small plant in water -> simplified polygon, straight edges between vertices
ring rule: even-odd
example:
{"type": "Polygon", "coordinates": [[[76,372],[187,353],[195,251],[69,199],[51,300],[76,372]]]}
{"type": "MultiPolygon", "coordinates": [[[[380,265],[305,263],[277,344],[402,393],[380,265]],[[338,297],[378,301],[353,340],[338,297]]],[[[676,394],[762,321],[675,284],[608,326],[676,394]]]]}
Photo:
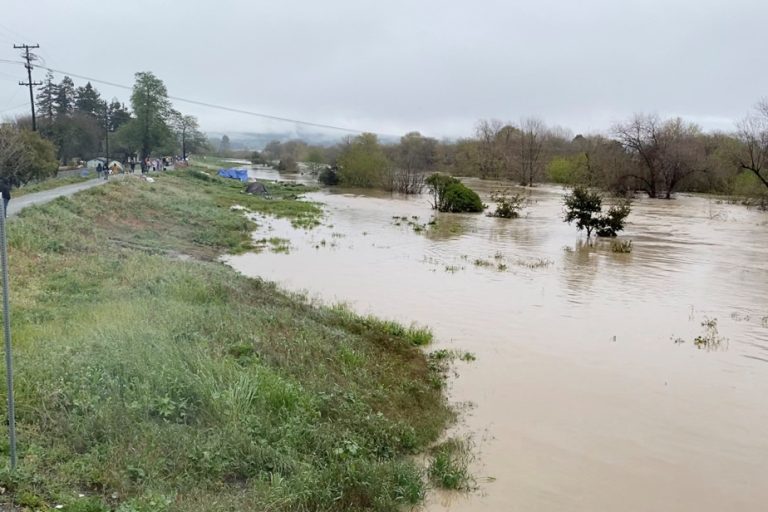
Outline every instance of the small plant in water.
{"type": "Polygon", "coordinates": [[[471,458],[470,447],[468,441],[460,439],[452,438],[436,446],[432,451],[432,459],[428,468],[428,474],[431,481],[439,487],[447,489],[468,491],[474,489],[475,483],[468,469],[471,458]]]}
{"type": "Polygon", "coordinates": [[[696,347],[700,349],[713,350],[721,348],[727,348],[728,340],[724,337],[719,335],[716,318],[710,319],[705,317],[705,319],[701,324],[705,331],[703,335],[700,335],[694,338],[693,342],[696,347]]]}
{"type": "Polygon", "coordinates": [[[480,267],[485,267],[493,265],[490,261],[481,259],[475,259],[473,263],[475,264],[473,265],[480,267]]]}
{"type": "Polygon", "coordinates": [[[615,253],[631,253],[632,249],[632,240],[611,240],[611,251],[615,253]]]}
{"type": "Polygon", "coordinates": [[[525,196],[519,193],[511,194],[509,190],[505,189],[491,192],[491,200],[496,203],[496,210],[493,212],[487,215],[491,217],[510,218],[515,218],[519,217],[520,213],[524,206],[525,202],[525,196]]]}

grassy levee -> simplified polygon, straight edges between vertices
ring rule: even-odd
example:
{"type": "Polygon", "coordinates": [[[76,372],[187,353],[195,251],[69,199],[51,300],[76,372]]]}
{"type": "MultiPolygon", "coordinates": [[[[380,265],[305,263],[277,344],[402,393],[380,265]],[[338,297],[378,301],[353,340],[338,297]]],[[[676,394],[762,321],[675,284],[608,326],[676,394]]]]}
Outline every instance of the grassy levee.
{"type": "MultiPolygon", "coordinates": [[[[155,184],[129,178],[22,211],[9,225],[9,241],[19,467],[16,473],[0,469],[1,503],[42,510],[59,503],[68,511],[393,510],[422,500],[427,476],[411,455],[426,451],[453,417],[444,399],[442,378],[416,346],[429,335],[356,315],[343,308],[317,306],[261,280],[246,278],[215,259],[224,252],[247,250],[254,224],[230,205],[290,217],[305,226],[320,215],[319,206],[294,199],[301,186],[271,185],[271,200],[244,195],[240,185],[192,170],[159,175],[155,184]]],[[[7,427],[2,425],[0,451],[7,456],[7,427]]]]}

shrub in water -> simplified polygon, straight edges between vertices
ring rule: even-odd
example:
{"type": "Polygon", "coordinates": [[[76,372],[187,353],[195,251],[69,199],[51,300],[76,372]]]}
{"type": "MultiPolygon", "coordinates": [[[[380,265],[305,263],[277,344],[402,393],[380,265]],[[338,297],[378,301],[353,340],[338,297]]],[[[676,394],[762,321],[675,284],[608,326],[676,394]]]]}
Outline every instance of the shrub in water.
{"type": "Polygon", "coordinates": [[[497,204],[495,212],[487,215],[494,217],[507,218],[518,218],[524,205],[525,197],[521,194],[513,194],[512,196],[508,190],[502,190],[500,191],[495,191],[491,193],[491,200],[497,204]]]}

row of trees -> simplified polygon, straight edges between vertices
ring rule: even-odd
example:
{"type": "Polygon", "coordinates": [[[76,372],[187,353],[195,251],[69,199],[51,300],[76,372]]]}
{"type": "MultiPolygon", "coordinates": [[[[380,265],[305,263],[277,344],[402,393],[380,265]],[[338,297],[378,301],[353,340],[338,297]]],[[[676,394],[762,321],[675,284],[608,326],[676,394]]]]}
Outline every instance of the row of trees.
{"type": "Polygon", "coordinates": [[[452,141],[439,141],[414,132],[407,134],[394,144],[382,144],[376,135],[368,133],[346,139],[333,147],[311,146],[301,141],[271,142],[256,158],[262,161],[309,162],[333,166],[338,170],[330,175],[330,181],[350,186],[377,187],[407,193],[417,193],[422,190],[425,176],[437,171],[452,175],[509,180],[528,186],[544,181],[600,188],[619,194],[641,191],[652,197],[669,198],[677,191],[713,192],[744,195],[765,194],[768,190],[768,103],[761,103],[753,114],[744,119],[734,133],[707,133],[695,124],[678,118],[664,119],[651,115],[636,115],[612,127],[609,135],[573,135],[566,129],[548,126],[539,119],[525,119],[518,124],[487,120],[478,121],[473,137],[452,141]]]}
{"type": "MultiPolygon", "coordinates": [[[[58,160],[65,164],[74,159],[86,160],[98,156],[117,156],[123,159],[133,155],[143,158],[153,155],[185,154],[203,150],[207,147],[207,141],[194,116],[185,115],[174,109],[169,99],[164,83],[151,72],[140,72],[135,75],[136,80],[130,98],[130,110],[116,98],[107,101],[91,83],[76,87],[72,79],[65,75],[59,83],[54,82],[53,74],[49,72],[37,93],[36,102],[40,135],[54,144],[58,160]]],[[[17,129],[29,129],[32,124],[30,118],[21,118],[16,121],[17,129]]]]}

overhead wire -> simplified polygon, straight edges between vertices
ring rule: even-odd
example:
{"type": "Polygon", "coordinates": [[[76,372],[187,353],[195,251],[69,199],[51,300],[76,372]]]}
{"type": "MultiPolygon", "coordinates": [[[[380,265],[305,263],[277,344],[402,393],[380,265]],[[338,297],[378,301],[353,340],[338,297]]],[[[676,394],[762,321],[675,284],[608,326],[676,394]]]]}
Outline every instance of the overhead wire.
{"type": "MultiPolygon", "coordinates": [[[[295,124],[344,132],[354,134],[361,134],[367,132],[388,137],[395,137],[394,135],[386,134],[329,124],[291,118],[258,112],[211,103],[172,95],[168,95],[168,98],[172,100],[218,110],[230,112],[257,117],[265,119],[295,124]]],[[[36,64],[34,66],[51,72],[65,75],[109,86],[127,90],[133,90],[132,86],[118,83],[72,72],[53,68],[46,65],[36,64]]],[[[19,64],[24,64],[24,62],[7,59],[0,59],[0,63],[19,64]]]]}
{"type": "MultiPolygon", "coordinates": [[[[334,130],[339,131],[356,134],[361,134],[367,131],[323,123],[320,123],[273,115],[236,108],[171,95],[167,95],[169,99],[177,101],[219,110],[253,116],[266,119],[297,124],[301,125],[334,130]]],[[[67,71],[61,70],[38,64],[37,67],[56,73],[63,74],[73,77],[127,90],[133,90],[132,86],[104,80],[67,71]]],[[[381,135],[390,136],[392,135],[378,133],[381,135]]]]}

